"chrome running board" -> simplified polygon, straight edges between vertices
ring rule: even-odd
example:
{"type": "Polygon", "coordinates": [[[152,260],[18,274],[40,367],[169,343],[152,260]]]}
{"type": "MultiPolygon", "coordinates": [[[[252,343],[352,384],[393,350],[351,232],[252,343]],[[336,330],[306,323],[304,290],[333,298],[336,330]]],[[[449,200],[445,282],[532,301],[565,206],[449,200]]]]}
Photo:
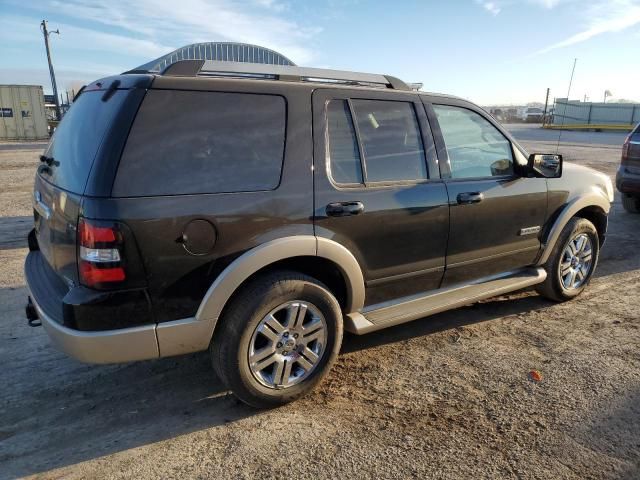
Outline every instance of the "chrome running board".
{"type": "Polygon", "coordinates": [[[363,334],[393,326],[466,305],[495,296],[529,287],[543,282],[547,275],[543,268],[529,268],[490,278],[473,283],[455,286],[441,290],[432,291],[428,293],[404,298],[397,302],[380,304],[365,308],[362,312],[348,314],[345,319],[345,329],[351,333],[363,334]]]}

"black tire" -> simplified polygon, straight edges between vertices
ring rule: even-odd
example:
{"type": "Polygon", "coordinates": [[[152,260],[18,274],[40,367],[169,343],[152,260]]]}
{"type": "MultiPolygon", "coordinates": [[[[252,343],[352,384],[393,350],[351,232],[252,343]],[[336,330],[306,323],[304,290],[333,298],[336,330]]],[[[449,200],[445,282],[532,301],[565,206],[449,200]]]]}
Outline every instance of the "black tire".
{"type": "Polygon", "coordinates": [[[234,297],[226,308],[218,325],[210,347],[211,358],[214,369],[226,386],[244,403],[257,408],[270,408],[296,400],[311,391],[325,377],[338,355],[343,336],[343,323],[341,310],[337,301],[326,286],[312,277],[295,272],[281,271],[258,277],[245,286],[234,297]],[[249,353],[253,335],[265,316],[281,305],[296,300],[310,303],[323,315],[326,323],[326,343],[322,354],[307,378],[294,385],[279,389],[263,385],[252,373],[249,361],[249,353]]]}
{"type": "Polygon", "coordinates": [[[622,203],[625,210],[630,213],[640,213],[640,197],[630,195],[626,194],[622,194],[622,203]]]}
{"type": "Polygon", "coordinates": [[[537,286],[536,289],[539,294],[551,300],[560,302],[570,300],[578,296],[587,286],[596,268],[599,254],[599,239],[597,230],[591,221],[583,218],[574,217],[567,224],[562,231],[547,261],[543,266],[547,273],[547,277],[545,281],[537,286]],[[563,253],[571,241],[581,234],[586,234],[591,241],[592,251],[592,262],[589,270],[580,286],[576,288],[566,289],[561,280],[559,270],[563,253]]]}

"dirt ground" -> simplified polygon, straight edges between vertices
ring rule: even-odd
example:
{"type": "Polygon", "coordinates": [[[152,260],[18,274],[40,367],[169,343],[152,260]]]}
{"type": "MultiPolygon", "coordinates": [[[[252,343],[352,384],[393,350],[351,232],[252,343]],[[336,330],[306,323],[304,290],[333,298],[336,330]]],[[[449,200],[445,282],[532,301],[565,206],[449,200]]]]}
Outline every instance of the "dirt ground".
{"type": "MultiPolygon", "coordinates": [[[[640,217],[624,213],[617,197],[610,219],[610,230],[597,273],[587,291],[576,301],[556,305],[528,292],[505,296],[362,337],[346,336],[338,362],[325,383],[308,397],[296,403],[270,411],[257,411],[244,406],[221,388],[204,354],[114,366],[82,365],[51,348],[43,328],[28,328],[22,311],[27,296],[21,267],[26,253],[24,236],[30,227],[30,191],[39,149],[0,149],[0,478],[31,476],[42,478],[451,478],[640,479],[640,217]],[[535,383],[527,377],[532,368],[541,371],[542,381],[535,383]]],[[[583,163],[613,175],[619,160],[619,146],[583,146],[564,143],[560,149],[567,160],[583,163]]],[[[555,144],[521,142],[532,151],[549,151],[555,144]]]]}

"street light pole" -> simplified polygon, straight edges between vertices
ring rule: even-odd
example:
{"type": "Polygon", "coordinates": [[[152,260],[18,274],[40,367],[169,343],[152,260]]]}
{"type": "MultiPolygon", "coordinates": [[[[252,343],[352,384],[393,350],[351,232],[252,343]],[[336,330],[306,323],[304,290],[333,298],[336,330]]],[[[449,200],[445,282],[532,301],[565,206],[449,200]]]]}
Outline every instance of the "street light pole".
{"type": "Polygon", "coordinates": [[[59,34],[59,30],[54,31],[50,32],[47,29],[47,25],[45,19],[41,23],[41,29],[43,33],[44,37],[45,44],[48,63],[52,86],[54,99],[55,99],[57,121],[61,121],[61,117],[60,100],[59,102],[57,87],[54,70],[51,59],[49,44],[49,34],[54,33],[59,34]]]}

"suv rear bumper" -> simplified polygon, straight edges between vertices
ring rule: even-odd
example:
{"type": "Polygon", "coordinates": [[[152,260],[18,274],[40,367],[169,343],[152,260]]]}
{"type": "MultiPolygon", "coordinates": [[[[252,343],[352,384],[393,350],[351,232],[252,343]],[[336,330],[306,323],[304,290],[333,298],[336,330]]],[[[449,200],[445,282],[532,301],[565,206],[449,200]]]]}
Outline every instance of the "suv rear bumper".
{"type": "Polygon", "coordinates": [[[63,326],[51,317],[41,308],[36,297],[31,295],[33,305],[46,331],[52,342],[59,350],[80,361],[88,363],[117,363],[156,358],[159,354],[155,330],[156,326],[152,325],[114,330],[89,332],[76,330],[63,326]]]}
{"type": "Polygon", "coordinates": [[[616,186],[619,192],[627,194],[636,195],[640,195],[640,174],[635,174],[628,171],[624,166],[620,166],[617,172],[616,179],[616,186]]]}
{"type": "Polygon", "coordinates": [[[158,358],[159,352],[155,331],[156,323],[126,328],[115,328],[96,331],[85,331],[74,328],[79,316],[83,326],[89,321],[98,318],[109,319],[114,326],[122,321],[108,308],[113,300],[112,296],[103,301],[101,292],[92,292],[82,287],[69,288],[55,273],[48,264],[39,250],[31,250],[26,258],[24,268],[25,278],[30,295],[31,305],[55,346],[69,355],[83,362],[96,363],[114,363],[153,358],[158,358]]]}
{"type": "Polygon", "coordinates": [[[69,288],[50,268],[39,250],[33,250],[28,253],[24,268],[30,303],[27,311],[36,313],[52,342],[60,350],[80,361],[88,363],[121,363],[190,353],[208,349],[215,321],[198,320],[190,318],[157,324],[153,323],[145,325],[121,328],[115,325],[127,324],[135,313],[128,309],[111,310],[111,305],[121,300],[119,296],[111,294],[104,301],[101,292],[93,292],[83,287],[69,288]],[[73,328],[73,324],[77,319],[79,313],[86,318],[94,316],[110,320],[110,329],[94,330],[89,331],[73,328]]]}
{"type": "Polygon", "coordinates": [[[34,299],[51,320],[70,329],[82,331],[101,331],[154,325],[150,302],[144,289],[133,289],[121,291],[99,291],[80,286],[69,286],[51,267],[41,252],[30,245],[30,251],[25,261],[24,270],[26,281],[34,299]]]}

